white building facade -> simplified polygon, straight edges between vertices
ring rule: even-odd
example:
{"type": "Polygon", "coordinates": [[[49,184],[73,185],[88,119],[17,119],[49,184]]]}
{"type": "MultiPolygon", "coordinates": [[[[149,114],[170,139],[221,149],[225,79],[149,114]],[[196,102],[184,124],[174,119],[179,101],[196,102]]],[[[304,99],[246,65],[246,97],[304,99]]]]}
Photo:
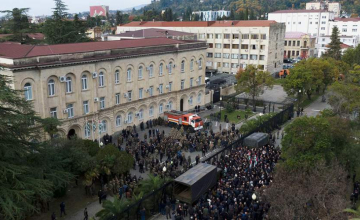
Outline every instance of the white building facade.
{"type": "Polygon", "coordinates": [[[326,10],[334,13],[335,17],[340,17],[341,13],[341,4],[338,2],[334,2],[323,1],[319,2],[310,2],[306,3],[306,10],[326,10]]]}
{"type": "Polygon", "coordinates": [[[196,22],[133,22],[117,27],[118,34],[130,31],[156,27],[166,29],[194,33],[198,35],[196,39],[206,41],[208,45],[206,61],[207,70],[217,70],[218,72],[236,74],[240,68],[245,69],[247,65],[251,64],[257,66],[261,69],[274,73],[278,72],[282,69],[284,52],[284,47],[285,25],[274,21],[259,20],[257,21],[230,21],[196,22]]]}
{"type": "Polygon", "coordinates": [[[337,18],[330,22],[330,28],[329,35],[330,35],[334,26],[337,26],[339,30],[340,35],[343,36],[356,36],[360,37],[360,18],[337,18]]]}
{"type": "MultiPolygon", "coordinates": [[[[339,36],[339,38],[342,44],[341,47],[341,48],[343,54],[348,48],[355,48],[359,43],[359,36],[339,36]]],[[[320,57],[324,54],[325,54],[328,49],[327,44],[328,46],[331,41],[331,37],[329,34],[328,36],[324,36],[320,37],[319,38],[318,57],[320,57]]]]}
{"type": "Polygon", "coordinates": [[[219,18],[225,17],[229,17],[231,12],[230,11],[220,10],[218,11],[201,11],[193,12],[193,17],[195,14],[199,15],[201,21],[215,21],[219,18]]]}

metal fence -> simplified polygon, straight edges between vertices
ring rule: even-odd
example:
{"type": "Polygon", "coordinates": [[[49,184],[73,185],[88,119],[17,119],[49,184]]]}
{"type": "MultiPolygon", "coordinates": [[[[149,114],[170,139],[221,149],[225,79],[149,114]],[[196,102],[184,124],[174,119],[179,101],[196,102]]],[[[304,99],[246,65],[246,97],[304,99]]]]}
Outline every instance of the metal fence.
{"type": "MultiPolygon", "coordinates": [[[[119,216],[114,216],[108,220],[128,220],[139,219],[141,218],[140,211],[145,207],[146,218],[165,211],[164,209],[165,207],[160,205],[166,203],[166,197],[172,198],[173,183],[172,181],[165,184],[161,187],[146,195],[136,202],[128,206],[119,216]]],[[[285,105],[283,110],[271,118],[264,122],[259,126],[247,133],[242,135],[239,139],[226,146],[214,154],[200,161],[212,164],[216,161],[220,159],[221,153],[224,157],[227,153],[228,155],[232,149],[243,146],[244,139],[253,133],[257,132],[261,132],[268,133],[279,128],[283,124],[292,118],[294,114],[294,104],[285,105]]]]}

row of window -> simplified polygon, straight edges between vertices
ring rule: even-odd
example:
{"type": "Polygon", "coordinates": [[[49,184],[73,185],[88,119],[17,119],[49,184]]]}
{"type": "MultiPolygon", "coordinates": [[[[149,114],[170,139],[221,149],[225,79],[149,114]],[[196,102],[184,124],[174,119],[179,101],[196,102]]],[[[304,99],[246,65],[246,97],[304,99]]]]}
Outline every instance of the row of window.
{"type": "MultiPolygon", "coordinates": [[[[214,35],[215,37],[215,39],[239,39],[240,34],[204,34],[199,34],[199,39],[214,39],[214,35]]],[[[267,35],[265,34],[241,34],[241,39],[260,39],[265,40],[267,39],[267,35]]]]}
{"type": "MultiPolygon", "coordinates": [[[[260,46],[256,44],[241,44],[241,49],[249,49],[256,50],[260,48],[260,50],[265,50],[265,45],[260,45],[260,46]]],[[[239,49],[239,44],[231,44],[233,45],[227,44],[215,43],[215,48],[218,49],[224,48],[225,49],[239,49]]],[[[209,44],[209,48],[214,48],[214,44],[210,43],[209,44]]]]}
{"type": "Polygon", "coordinates": [[[284,52],[284,56],[291,57],[289,56],[293,56],[294,58],[294,56],[299,57],[300,53],[300,51],[287,51],[285,50],[284,52]]]}
{"type": "Polygon", "coordinates": [[[259,60],[265,60],[265,55],[259,55],[259,56],[254,54],[250,54],[250,56],[248,54],[238,54],[222,53],[224,54],[218,53],[207,53],[207,57],[221,58],[228,59],[239,59],[239,58],[244,60],[248,60],[249,58],[250,57],[250,60],[258,60],[259,57],[259,60]]]}
{"type": "Polygon", "coordinates": [[[294,41],[288,40],[290,41],[285,41],[284,44],[284,46],[300,46],[300,41],[294,41]]]}

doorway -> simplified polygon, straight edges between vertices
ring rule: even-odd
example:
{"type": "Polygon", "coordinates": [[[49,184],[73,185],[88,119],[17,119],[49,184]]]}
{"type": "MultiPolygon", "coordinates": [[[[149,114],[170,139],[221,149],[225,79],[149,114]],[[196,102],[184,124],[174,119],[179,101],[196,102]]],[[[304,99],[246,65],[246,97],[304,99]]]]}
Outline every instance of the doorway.
{"type": "Polygon", "coordinates": [[[75,129],[70,129],[67,136],[69,138],[67,139],[71,139],[77,136],[76,135],[75,129]]]}
{"type": "Polygon", "coordinates": [[[180,111],[183,111],[183,99],[181,99],[180,102],[180,111]]]}

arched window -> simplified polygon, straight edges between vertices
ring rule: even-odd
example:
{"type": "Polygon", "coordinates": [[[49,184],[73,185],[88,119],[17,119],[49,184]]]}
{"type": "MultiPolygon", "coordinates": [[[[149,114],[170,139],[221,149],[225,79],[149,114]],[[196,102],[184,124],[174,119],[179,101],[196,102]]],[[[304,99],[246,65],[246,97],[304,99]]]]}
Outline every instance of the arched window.
{"type": "Polygon", "coordinates": [[[130,67],[127,71],[127,82],[130,82],[132,77],[131,74],[131,70],[130,67]]]}
{"type": "Polygon", "coordinates": [[[163,74],[163,64],[162,62],[159,66],[159,75],[162,76],[163,74]]]}
{"type": "Polygon", "coordinates": [[[197,98],[197,102],[200,103],[201,103],[202,94],[200,93],[199,93],[197,98]]]}
{"type": "Polygon", "coordinates": [[[138,70],[138,79],[143,79],[143,68],[141,65],[138,70]]]}
{"type": "Polygon", "coordinates": [[[172,110],[173,106],[173,102],[171,101],[170,100],[168,104],[169,108],[167,109],[172,110]]]}
{"type": "Polygon", "coordinates": [[[85,123],[84,133],[86,138],[89,138],[91,134],[91,128],[89,123],[87,123],[86,125],[85,123]]]}
{"type": "Polygon", "coordinates": [[[190,66],[190,70],[193,71],[194,61],[194,59],[191,59],[190,66]]]}
{"type": "Polygon", "coordinates": [[[104,87],[104,74],[105,73],[101,72],[99,74],[99,87],[104,87]]]}
{"type": "Polygon", "coordinates": [[[82,90],[87,90],[88,88],[88,80],[86,75],[84,75],[86,74],[82,75],[81,82],[82,80],[82,90]]]}
{"type": "Polygon", "coordinates": [[[184,59],[181,63],[181,72],[185,72],[185,62],[184,59]]]}
{"type": "Polygon", "coordinates": [[[33,95],[32,94],[32,87],[30,83],[26,83],[24,86],[24,90],[25,100],[32,100],[33,95]]]}
{"type": "Polygon", "coordinates": [[[200,70],[202,67],[202,59],[201,57],[198,61],[198,64],[200,70]]]}
{"type": "Polygon", "coordinates": [[[171,61],[168,66],[168,73],[171,74],[172,74],[173,63],[171,61]]]}
{"type": "Polygon", "coordinates": [[[116,70],[115,73],[115,84],[119,84],[120,82],[120,74],[119,70],[116,70]]]}
{"type": "Polygon", "coordinates": [[[139,113],[138,119],[141,120],[143,119],[143,109],[140,109],[138,113],[139,113]]]}
{"type": "Polygon", "coordinates": [[[149,67],[149,78],[152,78],[153,76],[153,65],[152,63],[149,67]]]}
{"type": "Polygon", "coordinates": [[[190,96],[189,100],[189,104],[192,105],[193,105],[193,96],[190,96]]]}
{"type": "Polygon", "coordinates": [[[50,96],[54,96],[55,94],[55,81],[52,79],[51,78],[48,82],[48,95],[50,96]]]}
{"type": "Polygon", "coordinates": [[[100,128],[101,133],[105,133],[107,130],[107,121],[105,120],[104,119],[101,123],[101,130],[100,128]]]}
{"type": "Polygon", "coordinates": [[[152,106],[150,106],[149,111],[149,117],[152,117],[154,114],[154,107],[152,106]]]}
{"type": "Polygon", "coordinates": [[[66,80],[66,93],[71,93],[72,91],[72,81],[71,77],[67,77],[66,80]]]}
{"type": "Polygon", "coordinates": [[[116,127],[117,127],[121,126],[121,117],[119,114],[116,118],[116,127]]]}
{"type": "Polygon", "coordinates": [[[163,104],[162,102],[159,106],[159,114],[162,114],[163,112],[163,104]]]}
{"type": "Polygon", "coordinates": [[[133,113],[131,112],[129,112],[127,116],[127,123],[132,123],[133,121],[133,113]]]}

